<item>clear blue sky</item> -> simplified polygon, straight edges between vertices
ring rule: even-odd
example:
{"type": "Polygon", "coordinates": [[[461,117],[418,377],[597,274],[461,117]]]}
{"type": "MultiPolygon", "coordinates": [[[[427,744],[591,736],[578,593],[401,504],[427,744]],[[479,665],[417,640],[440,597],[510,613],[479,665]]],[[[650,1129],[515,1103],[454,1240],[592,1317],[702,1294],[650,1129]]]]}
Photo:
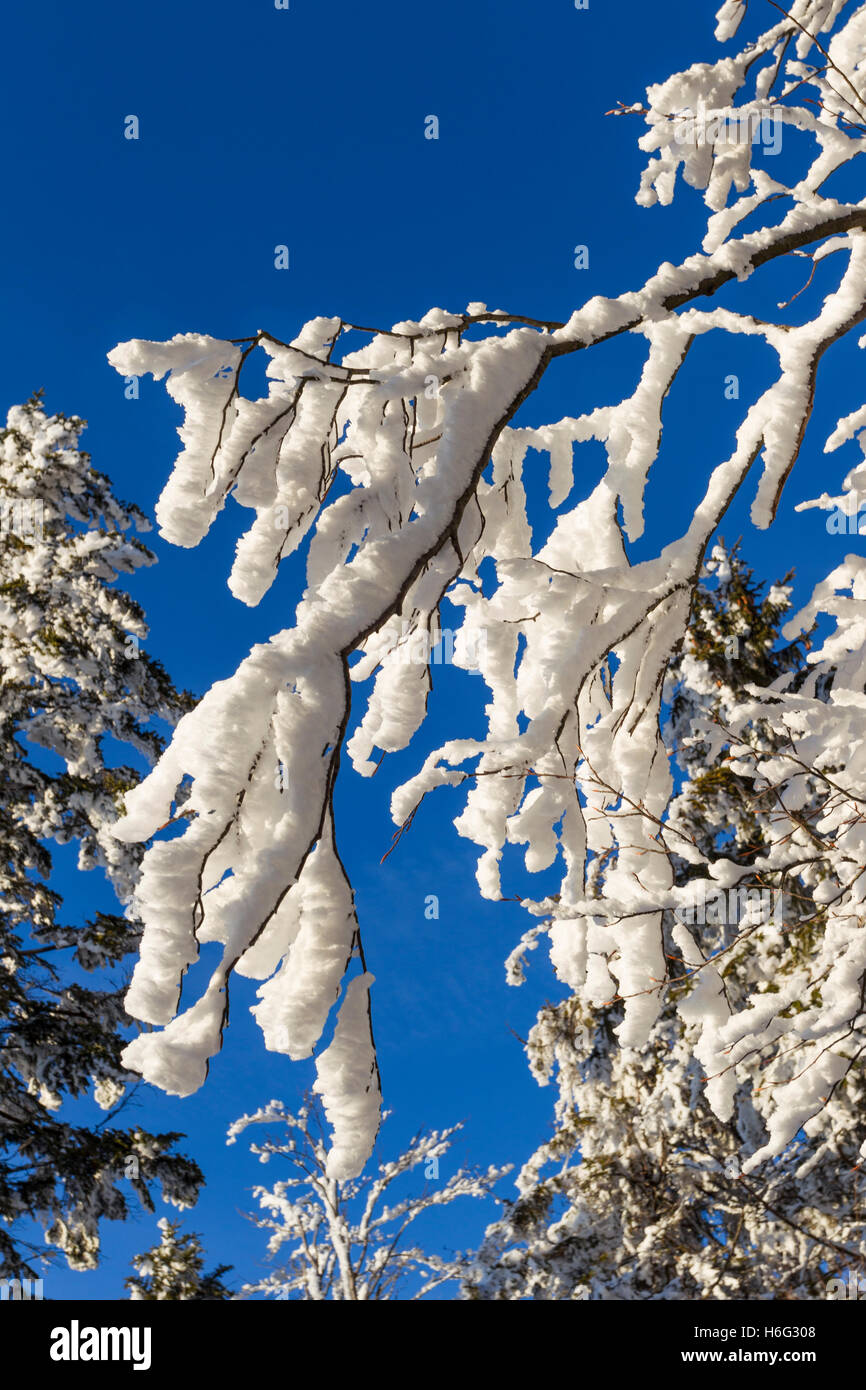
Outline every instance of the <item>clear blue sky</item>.
{"type": "MultiPolygon", "coordinates": [[[[658,264],[698,250],[706,213],[688,189],[670,210],[636,207],[641,119],[604,117],[617,100],[640,101],[647,83],[719,51],[712,37],[715,2],[595,1],[583,12],[569,0],[442,0],[436,5],[293,0],[287,12],[266,1],[153,0],[146,6],[45,2],[4,12],[0,132],[5,190],[0,267],[2,413],[43,385],[47,407],[89,419],[84,444],[123,497],[151,512],[176,453],[179,410],[149,378],[130,402],[105,355],[118,340],[196,331],[234,338],[264,328],[287,340],[312,315],[327,314],[384,326],[436,306],[459,310],[472,300],[540,317],[563,318],[588,296],[636,288],[658,264]],[[274,269],[275,245],[290,246],[291,269],[274,269]],[[577,243],[589,247],[589,270],[573,268],[577,243]],[[140,139],[124,140],[124,118],[139,117],[140,139]],[[439,117],[440,140],[424,140],[424,119],[439,117]]],[[[417,765],[434,740],[480,723],[482,700],[472,677],[444,672],[427,729],[415,749],[388,760],[372,783],[345,777],[339,806],[341,848],[355,882],[375,991],[375,1025],[390,1119],[384,1137],[390,1151],[418,1128],[467,1120],[455,1161],[498,1162],[524,1159],[547,1132],[553,1096],[532,1082],[515,1032],[525,1037],[540,1001],[558,992],[539,950],[523,990],[506,987],[502,963],[525,924],[516,906],[479,903],[474,891],[474,851],[450,826],[460,801],[452,792],[430,798],[397,852],[379,866],[392,832],[386,806],[392,787],[417,765]],[[440,920],[424,920],[424,898],[439,895],[440,920]]],[[[266,1175],[239,1144],[226,1150],[223,1131],[234,1117],[276,1095],[295,1105],[313,1069],[267,1053],[245,1010],[255,987],[238,980],[225,1047],[203,1092],[182,1102],[142,1086],[123,1120],[185,1131],[209,1185],[186,1224],[205,1233],[209,1256],[254,1278],[265,1242],[238,1214],[252,1205],[247,1190],[266,1175]]],[[[150,648],[181,685],[202,693],[260,641],[290,621],[301,570],[290,564],[258,610],[234,601],[224,584],[236,538],[249,516],[230,506],[198,551],[179,551],[151,537],[160,563],[129,585],[151,620],[150,648]]],[[[765,385],[760,347],[714,337],[702,343],[669,404],[670,433],[655,475],[644,554],[685,527],[705,471],[728,451],[742,405],[724,400],[723,378],[738,372],[746,401],[765,385]]],[[[836,416],[858,404],[848,378],[861,365],[848,345],[834,351],[821,370],[826,395],[772,534],[751,533],[744,505],[725,531],[769,580],[796,563],[800,595],[853,545],[826,535],[820,514],[793,515],[793,502],[818,493],[846,468],[844,458],[823,459],[820,448],[836,416]]],[[[630,392],[643,344],[629,339],[557,368],[523,418],[539,423],[630,392]]],[[[158,1211],[121,1227],[105,1227],[105,1263],[92,1275],[50,1274],[46,1296],[119,1297],[130,1254],[155,1240],[158,1211]]],[[[431,1224],[431,1243],[465,1247],[477,1242],[490,1210],[464,1201],[431,1224]]],[[[56,859],[70,914],[111,904],[97,876],[77,876],[65,851],[56,859]]],[[[789,259],[752,301],[758,314],[800,287],[802,265],[789,259]]],[[[837,272],[831,261],[790,313],[808,313],[837,272]]],[[[597,476],[602,453],[586,447],[587,480],[597,476]]]]}

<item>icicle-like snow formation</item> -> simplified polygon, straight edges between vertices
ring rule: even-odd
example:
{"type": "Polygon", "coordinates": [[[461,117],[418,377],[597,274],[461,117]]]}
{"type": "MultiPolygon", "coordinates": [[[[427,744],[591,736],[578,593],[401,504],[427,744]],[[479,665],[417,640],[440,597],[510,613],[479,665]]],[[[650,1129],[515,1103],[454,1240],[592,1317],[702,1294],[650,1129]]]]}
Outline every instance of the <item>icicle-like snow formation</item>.
{"type": "Polygon", "coordinates": [[[313,1088],[322,1098],[326,1116],[333,1131],[333,1143],[328,1157],[326,1171],[328,1177],[338,1180],[351,1179],[359,1174],[372,1150],[380,1122],[381,1097],[370,1023],[369,989],[374,977],[368,973],[354,979],[347,985],[345,997],[339,1012],[333,1042],[317,1059],[317,1078],[313,1088]]]}

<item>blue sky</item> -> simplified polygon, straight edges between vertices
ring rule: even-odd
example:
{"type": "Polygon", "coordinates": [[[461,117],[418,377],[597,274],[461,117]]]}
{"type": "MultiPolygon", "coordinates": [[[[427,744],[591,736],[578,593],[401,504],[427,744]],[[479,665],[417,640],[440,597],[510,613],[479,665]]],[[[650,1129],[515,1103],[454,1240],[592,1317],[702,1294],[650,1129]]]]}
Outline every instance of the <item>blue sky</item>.
{"type": "MultiPolygon", "coordinates": [[[[43,385],[47,407],[88,418],[84,443],[121,496],[151,512],[176,454],[177,407],[147,378],[134,402],[105,360],[114,343],[132,337],[163,339],[188,330],[235,338],[264,328],[287,340],[309,316],[324,314],[385,326],[437,306],[459,310],[472,300],[538,317],[564,318],[588,297],[638,287],[662,260],[676,261],[699,248],[706,213],[696,193],[684,189],[672,208],[644,210],[633,202],[643,158],[636,146],[641,120],[603,116],[618,101],[640,101],[647,83],[720,52],[712,37],[715,3],[699,0],[660,7],[633,0],[576,10],[571,0],[441,0],[434,8],[395,0],[228,4],[154,0],[145,7],[47,2],[5,10],[0,135],[7,196],[0,234],[2,412],[43,385]],[[274,247],[290,247],[290,270],[274,269],[274,247]],[[126,116],[139,117],[140,139],[123,139],[126,116]],[[589,247],[589,269],[574,269],[576,244],[589,247]],[[440,118],[439,140],[423,138],[429,114],[440,118]]],[[[369,963],[375,975],[375,1025],[387,1102],[386,1149],[392,1151],[419,1127],[467,1121],[454,1162],[520,1162],[547,1133],[553,1096],[531,1081],[516,1033],[525,1037],[539,1003],[558,992],[539,950],[523,990],[506,987],[502,963],[525,924],[516,906],[481,903],[474,892],[474,851],[450,826],[461,802],[454,792],[430,797],[398,850],[380,865],[393,830],[386,812],[390,791],[440,738],[480,722],[482,694],[471,676],[443,670],[428,726],[415,748],[388,760],[372,783],[345,777],[338,805],[341,849],[356,885],[369,963]],[[437,894],[440,920],[424,920],[424,899],[437,894]]],[[[238,981],[224,1049],[203,1092],[183,1102],[142,1086],[124,1119],[184,1131],[209,1183],[187,1225],[204,1232],[209,1256],[255,1278],[265,1243],[239,1214],[251,1206],[248,1189],[266,1174],[240,1145],[224,1148],[229,1121],[275,1095],[295,1105],[313,1069],[267,1053],[246,1011],[254,986],[238,981]]],[[[201,694],[259,642],[290,621],[302,570],[292,562],[257,610],[233,600],[225,583],[235,540],[249,516],[231,505],[197,551],[177,550],[150,536],[160,563],[128,584],[152,623],[149,650],[166,664],[176,683],[201,694]]],[[[766,385],[760,346],[713,337],[700,343],[668,407],[669,432],[650,490],[647,536],[634,553],[647,554],[686,527],[705,472],[728,452],[743,406],[766,385]],[[740,376],[742,401],[725,401],[722,382],[730,372],[740,376]]],[[[823,398],[773,532],[754,533],[743,501],[724,530],[769,581],[796,563],[799,596],[854,544],[827,535],[820,513],[794,514],[793,502],[817,494],[854,462],[820,453],[835,418],[859,403],[852,380],[860,367],[853,344],[835,349],[822,367],[823,398]]],[[[522,418],[541,423],[630,392],[644,345],[627,339],[556,367],[522,418]]],[[[50,1273],[47,1297],[119,1297],[130,1254],[155,1239],[157,1213],[105,1230],[104,1264],[95,1274],[50,1273]]],[[[453,1247],[476,1243],[490,1210],[466,1201],[437,1216],[430,1242],[453,1247]]],[[[802,264],[790,259],[750,289],[734,288],[760,315],[801,287],[802,264]]],[[[111,905],[103,883],[76,874],[70,852],[56,858],[70,913],[111,905]]],[[[832,259],[789,313],[807,315],[836,279],[832,259]]],[[[598,446],[587,446],[581,487],[589,487],[603,464],[598,446]]]]}

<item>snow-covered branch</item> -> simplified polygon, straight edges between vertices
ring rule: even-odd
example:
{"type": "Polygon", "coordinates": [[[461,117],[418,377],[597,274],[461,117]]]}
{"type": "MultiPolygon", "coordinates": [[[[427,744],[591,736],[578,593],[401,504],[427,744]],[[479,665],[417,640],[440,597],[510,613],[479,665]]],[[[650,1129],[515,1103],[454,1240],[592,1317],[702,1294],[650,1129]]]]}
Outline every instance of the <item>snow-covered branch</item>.
{"type": "MultiPolygon", "coordinates": [[[[243,603],[258,603],[288,555],[306,543],[307,586],[290,627],[259,646],[184,719],[154,773],[127,797],[121,837],[146,841],[171,819],[180,787],[189,790],[184,833],[148,848],[135,905],[146,927],[127,1008],[155,1028],[130,1043],[125,1062],[165,1089],[186,1095],[201,1085],[222,1038],[232,973],[262,980],[256,1012],[269,1048],[300,1058],[312,1054],[354,956],[362,970],[347,986],[331,1048],[318,1059],[319,1085],[335,1129],[334,1174],[359,1173],[375,1137],[380,1101],[361,929],[337,844],[333,794],[344,750],[362,776],[373,773],[380,755],[406,747],[424,720],[431,681],[428,663],[406,660],[406,645],[436,630],[443,597],[464,610],[454,662],[479,668],[490,690],[486,738],[452,737],[393,798],[394,823],[406,826],[421,798],[441,785],[471,784],[456,829],[482,849],[477,878],[483,894],[497,899],[504,849],[523,843],[528,872],[563,863],[559,893],[524,905],[549,924],[556,959],[587,957],[586,975],[569,965],[565,976],[591,1007],[622,998],[621,1045],[644,1046],[658,1018],[666,971],[662,920],[674,883],[668,813],[673,787],[659,725],[667,661],[682,641],[707,548],[735,496],[754,479],[753,521],[771,525],[812,414],[819,362],[830,347],[866,319],[866,203],[842,203],[820,191],[833,173],[865,150],[860,94],[866,39],[866,7],[837,0],[799,0],[760,38],[715,64],[698,64],[649,91],[643,147],[651,156],[639,201],[671,201],[680,167],[687,184],[703,189],[711,213],[702,250],[616,298],[595,297],[560,324],[521,318],[477,304],[376,330],[318,317],[288,344],[263,331],[233,341],[182,333],[166,343],[127,342],[109,354],[120,373],[161,377],[184,410],[181,453],[156,511],[163,536],[185,547],[198,544],[230,497],[256,515],[240,542],[228,584],[243,603]],[[710,332],[763,337],[776,365],[761,395],[745,410],[731,455],[712,466],[689,528],[653,558],[631,563],[627,546],[642,535],[644,496],[662,439],[662,409],[694,340],[710,332]],[[645,366],[630,395],[542,428],[522,425],[518,412],[558,360],[627,334],[646,340],[645,366]],[[806,323],[770,322],[709,301],[794,253],[824,260],[834,250],[835,286],[806,323]],[[790,187],[766,172],[752,117],[805,131],[818,148],[813,162],[790,187]],[[535,548],[522,483],[529,448],[549,453],[553,532],[535,548]],[[206,942],[220,942],[224,954],[197,1003],[178,1015],[181,981],[206,942]],[[592,439],[604,444],[608,470],[589,495],[575,494],[574,448],[592,439]],[[244,368],[254,351],[267,355],[268,396],[243,396],[244,368]],[[376,676],[350,738],[351,686],[376,676]],[[492,592],[478,574],[486,558],[496,566],[492,592]],[[751,138],[730,140],[734,115],[751,138]]],[[[794,1078],[771,1123],[775,1153],[803,1112],[794,1078]]],[[[777,1024],[745,1003],[724,1042],[740,1046],[777,1024]]],[[[719,39],[731,39],[746,8],[727,3],[719,13],[719,39]]]]}

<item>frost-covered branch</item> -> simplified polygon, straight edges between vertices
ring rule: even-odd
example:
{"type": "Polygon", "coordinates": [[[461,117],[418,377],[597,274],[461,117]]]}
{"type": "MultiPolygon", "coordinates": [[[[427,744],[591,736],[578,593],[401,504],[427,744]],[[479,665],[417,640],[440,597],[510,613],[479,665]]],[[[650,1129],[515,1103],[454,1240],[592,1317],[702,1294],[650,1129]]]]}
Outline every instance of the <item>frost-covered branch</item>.
{"type": "Polygon", "coordinates": [[[244,1293],[290,1299],[354,1301],[389,1300],[399,1294],[418,1300],[445,1283],[463,1278],[467,1270],[466,1256],[444,1257],[404,1243],[404,1234],[424,1212],[466,1196],[485,1199],[510,1168],[489,1168],[485,1173],[460,1169],[437,1186],[440,1165],[462,1125],[418,1135],[397,1159],[379,1164],[378,1174],[343,1182],[333,1177],[321,1109],[312,1095],[295,1116],[276,1100],[254,1114],[242,1117],[229,1128],[229,1144],[250,1125],[278,1125],[281,1135],[250,1146],[262,1163],[278,1157],[287,1160],[291,1175],[270,1188],[258,1187],[253,1190],[265,1215],[253,1218],[258,1226],[269,1231],[268,1255],[287,1261],[261,1282],[244,1286],[244,1293]],[[426,1181],[422,1192],[408,1192],[402,1179],[423,1165],[426,1181]],[[404,1193],[389,1205],[386,1200],[394,1183],[404,1193]]]}

